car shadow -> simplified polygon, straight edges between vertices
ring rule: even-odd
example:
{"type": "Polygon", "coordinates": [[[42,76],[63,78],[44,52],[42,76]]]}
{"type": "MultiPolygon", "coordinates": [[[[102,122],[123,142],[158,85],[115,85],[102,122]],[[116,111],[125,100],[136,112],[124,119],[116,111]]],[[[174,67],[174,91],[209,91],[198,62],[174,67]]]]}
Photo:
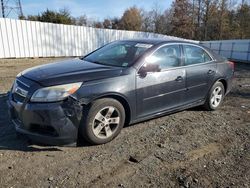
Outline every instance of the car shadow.
{"type": "Polygon", "coordinates": [[[201,106],[197,106],[195,107],[191,107],[193,108],[186,109],[186,111],[208,111],[204,108],[206,107],[201,106]]]}
{"type": "Polygon", "coordinates": [[[8,113],[8,109],[6,101],[7,101],[7,95],[6,93],[4,94],[0,94],[0,151],[3,150],[12,150],[29,152],[48,151],[62,151],[62,150],[55,147],[37,147],[35,146],[27,139],[25,137],[19,136],[16,133],[15,128],[9,117],[8,113]]]}

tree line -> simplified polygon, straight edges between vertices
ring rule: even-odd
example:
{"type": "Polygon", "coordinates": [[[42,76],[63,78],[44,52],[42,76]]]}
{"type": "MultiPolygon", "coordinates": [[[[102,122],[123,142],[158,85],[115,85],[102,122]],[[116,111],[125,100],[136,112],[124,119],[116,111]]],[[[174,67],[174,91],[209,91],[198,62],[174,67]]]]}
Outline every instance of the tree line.
{"type": "Polygon", "coordinates": [[[164,10],[157,4],[154,5],[150,11],[145,10],[134,6],[126,9],[121,17],[106,18],[102,21],[98,21],[88,17],[84,14],[81,16],[76,18],[71,15],[69,10],[63,9],[59,11],[47,10],[37,15],[30,15],[20,18],[21,19],[36,21],[87,26],[101,28],[127,30],[151,32],[175,36],[189,39],[200,40],[213,40],[236,39],[250,39],[250,0],[175,0],[169,9],[164,10]]]}

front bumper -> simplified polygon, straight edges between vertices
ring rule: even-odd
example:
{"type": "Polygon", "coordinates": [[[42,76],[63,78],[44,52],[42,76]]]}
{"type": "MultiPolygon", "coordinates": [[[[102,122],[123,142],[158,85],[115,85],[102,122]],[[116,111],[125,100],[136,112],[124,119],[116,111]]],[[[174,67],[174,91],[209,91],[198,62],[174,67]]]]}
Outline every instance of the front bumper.
{"type": "Polygon", "coordinates": [[[77,142],[78,129],[82,115],[82,110],[80,105],[75,100],[70,98],[65,101],[53,103],[31,103],[27,102],[21,103],[14,101],[12,95],[10,92],[8,101],[9,111],[12,120],[15,125],[16,131],[26,136],[37,143],[41,143],[51,145],[65,145],[77,142]]]}

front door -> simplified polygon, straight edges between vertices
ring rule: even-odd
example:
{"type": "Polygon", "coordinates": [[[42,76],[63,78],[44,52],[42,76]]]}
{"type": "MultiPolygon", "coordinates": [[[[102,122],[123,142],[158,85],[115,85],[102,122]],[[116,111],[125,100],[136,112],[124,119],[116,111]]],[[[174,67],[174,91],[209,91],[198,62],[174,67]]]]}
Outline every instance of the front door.
{"type": "Polygon", "coordinates": [[[186,86],[185,88],[186,74],[185,68],[181,67],[181,60],[180,45],[165,45],[159,49],[151,55],[145,59],[145,63],[141,68],[145,74],[141,74],[140,70],[136,78],[137,90],[137,117],[142,118],[146,116],[162,112],[176,107],[182,105],[183,99],[184,101],[186,86]]]}

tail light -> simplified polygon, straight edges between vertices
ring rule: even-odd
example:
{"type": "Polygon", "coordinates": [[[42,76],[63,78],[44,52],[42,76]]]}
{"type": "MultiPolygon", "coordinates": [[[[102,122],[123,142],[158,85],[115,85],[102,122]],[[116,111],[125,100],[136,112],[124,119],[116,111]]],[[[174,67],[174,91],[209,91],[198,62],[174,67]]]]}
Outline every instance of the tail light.
{"type": "Polygon", "coordinates": [[[230,61],[228,61],[229,65],[234,72],[235,67],[235,63],[230,61]]]}

